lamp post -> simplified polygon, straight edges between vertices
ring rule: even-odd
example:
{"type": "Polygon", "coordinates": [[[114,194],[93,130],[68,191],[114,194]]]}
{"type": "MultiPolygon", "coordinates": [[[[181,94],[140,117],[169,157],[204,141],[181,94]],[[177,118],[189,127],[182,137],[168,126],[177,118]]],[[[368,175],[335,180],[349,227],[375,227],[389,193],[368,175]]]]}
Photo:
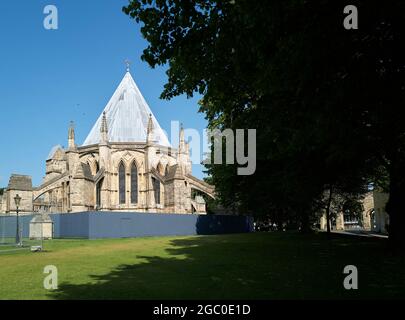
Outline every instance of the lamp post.
{"type": "Polygon", "coordinates": [[[21,200],[21,197],[17,194],[14,198],[15,203],[16,207],[17,216],[16,227],[16,244],[17,246],[21,246],[22,245],[21,242],[20,232],[19,223],[19,208],[21,200]]]}

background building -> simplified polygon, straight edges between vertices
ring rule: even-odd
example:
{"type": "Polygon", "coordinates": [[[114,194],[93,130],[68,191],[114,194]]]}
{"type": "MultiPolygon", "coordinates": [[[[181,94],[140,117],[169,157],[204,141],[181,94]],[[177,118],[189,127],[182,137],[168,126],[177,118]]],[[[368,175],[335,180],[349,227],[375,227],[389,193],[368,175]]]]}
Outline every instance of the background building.
{"type": "MultiPolygon", "coordinates": [[[[364,198],[361,202],[361,207],[362,211],[360,215],[351,212],[343,209],[334,214],[332,212],[331,223],[331,229],[339,231],[350,230],[358,230],[371,231],[381,233],[388,233],[389,217],[385,210],[389,195],[376,190],[374,190],[366,194],[364,198]]],[[[320,218],[320,230],[326,230],[327,228],[326,214],[324,213],[320,218]]]]}

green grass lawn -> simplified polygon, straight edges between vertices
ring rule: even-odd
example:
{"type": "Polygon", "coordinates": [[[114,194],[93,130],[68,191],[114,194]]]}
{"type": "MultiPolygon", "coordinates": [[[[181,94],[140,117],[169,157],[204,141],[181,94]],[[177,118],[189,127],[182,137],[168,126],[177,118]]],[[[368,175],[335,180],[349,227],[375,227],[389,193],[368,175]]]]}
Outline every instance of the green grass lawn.
{"type": "Polygon", "coordinates": [[[247,234],[212,236],[147,238],[104,240],[54,240],[45,242],[46,253],[34,253],[20,251],[0,254],[0,299],[224,299],[254,299],[359,298],[405,298],[405,258],[390,252],[386,246],[386,240],[337,235],[329,239],[323,234],[304,235],[293,233],[256,233],[247,234]],[[359,274],[359,289],[347,291],[343,287],[343,267],[350,264],[357,266],[359,274]],[[43,270],[46,265],[54,265],[58,268],[59,290],[48,291],[43,288],[43,270]]]}

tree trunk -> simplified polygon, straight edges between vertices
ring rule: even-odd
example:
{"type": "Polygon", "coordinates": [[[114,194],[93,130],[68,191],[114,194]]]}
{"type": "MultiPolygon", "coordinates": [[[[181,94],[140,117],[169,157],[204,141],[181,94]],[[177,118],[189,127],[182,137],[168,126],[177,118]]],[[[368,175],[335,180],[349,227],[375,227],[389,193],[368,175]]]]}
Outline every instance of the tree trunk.
{"type": "Polygon", "coordinates": [[[327,233],[329,234],[331,233],[330,222],[330,210],[332,198],[333,193],[333,189],[331,185],[329,191],[329,196],[326,209],[326,213],[327,229],[327,233]]]}
{"type": "Polygon", "coordinates": [[[405,249],[405,215],[403,211],[405,211],[405,161],[399,156],[391,161],[390,171],[389,198],[386,208],[386,212],[389,214],[390,221],[389,222],[389,241],[391,246],[395,248],[405,249]]]}

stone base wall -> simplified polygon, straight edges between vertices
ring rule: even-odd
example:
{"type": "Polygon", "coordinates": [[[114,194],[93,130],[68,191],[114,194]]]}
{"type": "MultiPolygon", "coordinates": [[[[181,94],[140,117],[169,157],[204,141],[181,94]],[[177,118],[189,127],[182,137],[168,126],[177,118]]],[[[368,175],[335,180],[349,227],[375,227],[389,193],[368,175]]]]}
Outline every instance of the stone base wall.
{"type": "Polygon", "coordinates": [[[8,213],[12,213],[16,212],[16,207],[14,198],[15,198],[17,194],[21,197],[21,202],[19,208],[19,212],[24,213],[24,212],[31,213],[33,210],[33,192],[31,191],[7,190],[6,202],[6,212],[8,213]]]}

